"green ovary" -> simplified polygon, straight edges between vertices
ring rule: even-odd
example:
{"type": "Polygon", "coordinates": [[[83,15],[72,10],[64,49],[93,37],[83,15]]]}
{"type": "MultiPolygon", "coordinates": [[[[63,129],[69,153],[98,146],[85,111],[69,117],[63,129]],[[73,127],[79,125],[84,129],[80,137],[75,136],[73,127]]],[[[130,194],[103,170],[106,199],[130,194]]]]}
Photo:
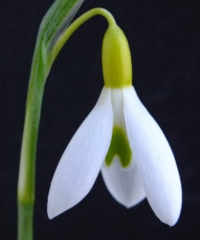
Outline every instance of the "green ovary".
{"type": "Polygon", "coordinates": [[[133,85],[132,84],[132,63],[131,54],[127,38],[126,37],[122,30],[116,25],[111,24],[113,25],[109,26],[104,36],[104,38],[102,48],[102,57],[103,73],[105,85],[106,87],[117,88],[121,88],[129,86],[133,85]]]}
{"type": "Polygon", "coordinates": [[[128,167],[131,161],[132,155],[132,153],[127,136],[125,132],[121,127],[117,126],[116,125],[113,129],[113,131],[111,143],[105,159],[105,162],[107,166],[109,166],[111,165],[113,161],[115,156],[118,156],[121,164],[123,168],[124,168],[128,167]]]}

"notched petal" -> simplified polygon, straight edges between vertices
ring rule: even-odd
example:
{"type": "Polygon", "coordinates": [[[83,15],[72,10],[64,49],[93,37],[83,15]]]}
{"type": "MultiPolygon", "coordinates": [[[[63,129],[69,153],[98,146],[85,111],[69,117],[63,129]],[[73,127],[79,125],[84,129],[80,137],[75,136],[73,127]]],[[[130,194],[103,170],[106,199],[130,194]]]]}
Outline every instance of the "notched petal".
{"type": "Polygon", "coordinates": [[[105,163],[102,168],[102,175],[105,183],[109,192],[110,192],[114,199],[127,208],[133,207],[145,198],[145,196],[142,179],[136,165],[135,165],[133,161],[131,161],[131,165],[128,166],[130,167],[124,168],[122,167],[118,157],[114,157],[112,164],[108,167],[105,163]]]}

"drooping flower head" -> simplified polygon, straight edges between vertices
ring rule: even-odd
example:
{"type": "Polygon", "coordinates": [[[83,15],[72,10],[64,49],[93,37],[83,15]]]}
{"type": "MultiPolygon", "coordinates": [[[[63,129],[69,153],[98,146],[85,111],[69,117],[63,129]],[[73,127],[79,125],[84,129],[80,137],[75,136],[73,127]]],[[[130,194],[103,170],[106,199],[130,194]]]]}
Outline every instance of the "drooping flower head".
{"type": "Polygon", "coordinates": [[[159,126],[140,101],[132,84],[132,69],[131,56],[128,42],[122,30],[115,24],[110,24],[104,36],[102,52],[102,58],[104,82],[104,86],[96,105],[86,118],[74,135],[63,154],[55,172],[51,184],[48,199],[48,217],[52,218],[71,208],[78,203],[88,194],[100,172],[109,191],[116,201],[128,208],[132,207],[141,201],[146,198],[157,217],[163,222],[171,226],[177,222],[180,214],[182,202],[182,196],[181,185],[179,175],[173,154],[168,142],[159,126]]]}

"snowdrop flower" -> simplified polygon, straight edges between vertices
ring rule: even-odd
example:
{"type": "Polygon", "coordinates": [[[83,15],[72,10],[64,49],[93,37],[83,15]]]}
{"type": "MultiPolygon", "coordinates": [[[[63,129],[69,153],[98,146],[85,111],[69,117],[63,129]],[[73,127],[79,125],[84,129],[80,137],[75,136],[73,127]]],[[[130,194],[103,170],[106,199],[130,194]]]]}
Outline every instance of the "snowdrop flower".
{"type": "Polygon", "coordinates": [[[103,72],[105,85],[95,106],[78,129],[63,154],[53,177],[50,188],[48,199],[48,217],[52,218],[71,208],[80,202],[89,192],[94,184],[99,172],[101,172],[106,186],[113,197],[116,201],[128,208],[133,207],[146,197],[156,216],[163,222],[171,226],[177,222],[180,214],[182,202],[182,196],[181,185],[179,175],[173,154],[168,142],[159,126],[140,101],[132,84],[132,70],[131,57],[128,42],[123,32],[118,26],[114,25],[109,27],[104,37],[102,55],[103,72]]]}

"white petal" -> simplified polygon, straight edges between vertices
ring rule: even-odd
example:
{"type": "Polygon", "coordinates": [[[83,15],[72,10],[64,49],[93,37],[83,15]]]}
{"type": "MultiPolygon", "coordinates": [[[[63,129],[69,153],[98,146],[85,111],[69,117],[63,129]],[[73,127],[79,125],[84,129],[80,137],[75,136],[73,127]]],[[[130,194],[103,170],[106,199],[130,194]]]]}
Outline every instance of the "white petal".
{"type": "Polygon", "coordinates": [[[148,112],[140,101],[133,87],[124,90],[124,111],[126,127],[128,136],[133,152],[133,158],[135,160],[139,170],[143,176],[144,188],[148,200],[157,217],[163,222],[171,226],[173,226],[177,221],[180,214],[182,202],[182,193],[179,175],[173,154],[169,145],[163,133],[158,125],[148,112]]]}
{"type": "Polygon", "coordinates": [[[104,88],[96,105],[74,135],[66,149],[59,163],[52,180],[49,192],[47,209],[48,215],[50,219],[71,208],[83,199],[88,193],[92,187],[97,177],[107,152],[110,144],[112,133],[113,117],[110,93],[109,89],[104,88]]]}
{"type": "Polygon", "coordinates": [[[115,157],[112,162],[111,166],[107,167],[105,163],[104,164],[102,168],[102,175],[105,183],[109,191],[115,200],[122,204],[123,205],[128,208],[132,207],[137,204],[145,198],[144,188],[143,187],[143,183],[140,175],[139,174],[137,167],[134,163],[130,166],[126,168],[122,168],[118,157],[115,157]]]}

